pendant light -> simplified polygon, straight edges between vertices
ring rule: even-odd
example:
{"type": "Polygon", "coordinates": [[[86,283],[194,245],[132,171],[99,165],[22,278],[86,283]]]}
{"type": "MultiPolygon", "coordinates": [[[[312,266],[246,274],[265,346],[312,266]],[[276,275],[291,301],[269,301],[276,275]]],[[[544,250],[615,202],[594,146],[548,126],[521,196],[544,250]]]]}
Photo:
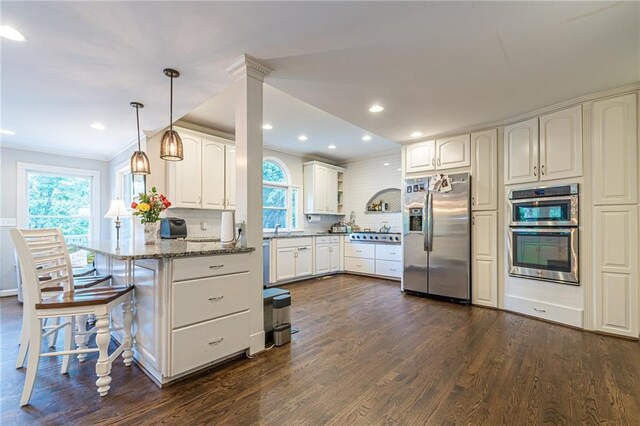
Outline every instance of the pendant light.
{"type": "Polygon", "coordinates": [[[171,79],[170,111],[170,127],[164,134],[161,141],[160,156],[161,159],[169,161],[179,161],[183,160],[183,144],[179,135],[173,128],[172,110],[173,102],[173,79],[179,77],[180,73],[176,70],[168,68],[163,70],[164,74],[171,79]]]}
{"type": "Polygon", "coordinates": [[[140,134],[139,115],[139,109],[144,107],[143,103],[135,102],[131,102],[130,105],[136,109],[137,132],[138,142],[138,150],[134,152],[131,158],[130,163],[131,173],[134,175],[146,175],[150,174],[150,165],[149,160],[147,156],[141,148],[140,134]]]}

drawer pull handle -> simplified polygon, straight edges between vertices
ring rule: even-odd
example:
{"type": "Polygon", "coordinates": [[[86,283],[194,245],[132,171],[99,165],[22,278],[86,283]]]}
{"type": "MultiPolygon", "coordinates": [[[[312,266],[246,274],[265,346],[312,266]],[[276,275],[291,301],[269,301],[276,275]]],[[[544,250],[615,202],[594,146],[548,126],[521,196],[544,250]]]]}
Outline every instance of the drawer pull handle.
{"type": "Polygon", "coordinates": [[[362,267],[362,265],[358,264],[356,264],[356,267],[362,267]]]}
{"type": "Polygon", "coordinates": [[[212,346],[216,345],[222,342],[225,339],[222,337],[214,341],[209,342],[208,344],[212,346]]]}
{"type": "Polygon", "coordinates": [[[305,247],[298,247],[298,250],[306,250],[309,248],[305,247]]]}
{"type": "Polygon", "coordinates": [[[546,310],[537,308],[534,307],[534,309],[533,307],[534,311],[542,313],[546,313],[546,310]]]}
{"type": "Polygon", "coordinates": [[[224,297],[224,295],[216,297],[212,297],[208,298],[208,300],[213,302],[222,300],[224,297]]]}
{"type": "Polygon", "coordinates": [[[394,268],[390,268],[391,271],[396,271],[396,269],[394,268]]]}
{"type": "Polygon", "coordinates": [[[361,253],[363,251],[359,250],[355,250],[357,254],[358,253],[361,253]]]}
{"type": "Polygon", "coordinates": [[[219,265],[213,265],[209,266],[209,269],[218,269],[223,267],[225,265],[221,264],[219,265]]]}
{"type": "Polygon", "coordinates": [[[396,252],[390,252],[391,255],[396,255],[396,252]]]}

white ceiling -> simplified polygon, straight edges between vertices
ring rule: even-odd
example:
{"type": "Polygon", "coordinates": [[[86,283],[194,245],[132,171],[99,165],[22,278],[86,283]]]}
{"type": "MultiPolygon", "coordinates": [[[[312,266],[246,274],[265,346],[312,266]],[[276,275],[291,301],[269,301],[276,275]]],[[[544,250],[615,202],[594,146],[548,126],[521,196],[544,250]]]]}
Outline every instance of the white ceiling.
{"type": "MultiPolygon", "coordinates": [[[[295,98],[268,85],[264,85],[264,122],[269,124],[274,128],[263,131],[263,140],[265,145],[299,153],[322,157],[339,162],[355,158],[374,155],[400,149],[398,145],[371,133],[295,98]],[[304,135],[308,138],[305,142],[297,140],[300,135],[304,135]],[[366,141],[361,140],[364,135],[370,136],[372,140],[366,141]],[[335,145],[336,149],[329,149],[328,145],[335,145]]],[[[235,126],[234,89],[232,84],[220,94],[183,117],[184,121],[206,127],[210,127],[230,133],[234,133],[235,126]]]]}
{"type": "Polygon", "coordinates": [[[170,65],[184,73],[175,83],[175,118],[180,117],[219,94],[231,82],[224,66],[244,52],[261,59],[275,70],[267,80],[269,85],[390,141],[406,141],[410,132],[420,129],[425,135],[438,134],[477,124],[507,118],[563,100],[640,80],[640,2],[611,3],[583,2],[126,2],[2,2],[1,24],[17,27],[28,39],[23,43],[1,41],[2,81],[0,127],[16,131],[15,136],[2,136],[5,144],[109,157],[135,139],[135,117],[129,101],[136,100],[147,104],[140,116],[143,130],[160,129],[168,123],[168,80],[161,71],[170,65]],[[385,105],[385,111],[375,116],[366,110],[374,101],[385,105]],[[99,132],[88,127],[94,121],[104,122],[108,129],[99,132]]]}

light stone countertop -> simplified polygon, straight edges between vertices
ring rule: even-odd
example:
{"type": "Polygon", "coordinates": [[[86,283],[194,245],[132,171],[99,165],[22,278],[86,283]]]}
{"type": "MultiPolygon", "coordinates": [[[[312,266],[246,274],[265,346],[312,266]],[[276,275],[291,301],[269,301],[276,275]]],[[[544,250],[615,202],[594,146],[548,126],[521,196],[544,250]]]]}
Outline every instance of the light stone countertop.
{"type": "Polygon", "coordinates": [[[348,233],[340,233],[318,232],[306,232],[281,232],[276,237],[273,233],[268,233],[263,235],[263,239],[288,238],[312,237],[321,236],[348,236],[348,233]]]}
{"type": "Polygon", "coordinates": [[[121,240],[118,248],[116,241],[110,240],[98,240],[90,241],[84,244],[73,244],[78,248],[121,260],[161,259],[166,258],[224,255],[230,254],[249,253],[256,249],[252,247],[243,247],[228,248],[222,247],[221,242],[196,242],[181,240],[167,240],[159,239],[157,243],[153,245],[145,245],[143,241],[138,242],[134,245],[131,240],[121,240]]]}

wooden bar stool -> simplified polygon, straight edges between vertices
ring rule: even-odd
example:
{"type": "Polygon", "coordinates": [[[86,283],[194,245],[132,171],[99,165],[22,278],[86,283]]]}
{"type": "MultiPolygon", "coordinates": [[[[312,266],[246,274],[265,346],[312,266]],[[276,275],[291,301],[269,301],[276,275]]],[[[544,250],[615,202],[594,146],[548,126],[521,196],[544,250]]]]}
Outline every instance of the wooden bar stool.
{"type": "Polygon", "coordinates": [[[60,229],[19,230],[11,228],[10,233],[17,252],[24,293],[24,308],[27,312],[27,318],[29,334],[28,344],[30,348],[28,355],[27,370],[20,406],[27,405],[31,396],[41,356],[63,356],[61,374],[67,373],[70,355],[99,352],[96,368],[98,393],[102,396],[107,395],[111,380],[110,374],[112,362],[121,354],[127,367],[133,362],[132,311],[131,303],[133,286],[94,288],[75,290],[73,283],[73,275],[68,250],[60,229]],[[97,319],[95,328],[97,348],[80,348],[73,350],[71,346],[76,316],[86,316],[93,314],[97,319]],[[118,304],[122,304],[124,338],[122,344],[111,354],[107,353],[110,340],[110,313],[118,304]],[[53,331],[65,328],[64,350],[41,353],[41,339],[53,331]],[[39,278],[43,276],[51,277],[46,282],[47,286],[62,286],[62,290],[49,297],[41,290],[42,283],[39,278]],[[43,320],[49,318],[69,318],[43,333],[43,320]]]}

